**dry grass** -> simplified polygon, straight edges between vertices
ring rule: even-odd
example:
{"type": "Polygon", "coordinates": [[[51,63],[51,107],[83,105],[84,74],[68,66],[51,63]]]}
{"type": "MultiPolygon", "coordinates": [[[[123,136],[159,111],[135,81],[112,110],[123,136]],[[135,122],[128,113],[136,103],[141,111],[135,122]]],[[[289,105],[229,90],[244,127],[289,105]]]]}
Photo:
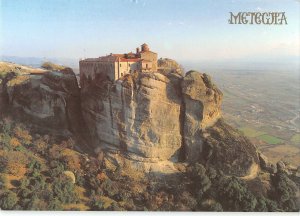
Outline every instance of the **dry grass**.
{"type": "Polygon", "coordinates": [[[4,174],[3,172],[3,176],[6,177],[7,181],[7,185],[5,185],[8,189],[17,188],[13,185],[13,181],[19,181],[25,176],[23,175],[19,175],[17,176],[9,174],[4,174]]]}
{"type": "Polygon", "coordinates": [[[72,204],[67,204],[63,205],[63,209],[66,210],[79,209],[81,211],[85,211],[89,210],[89,207],[83,203],[70,203],[72,204]]]}
{"type": "Polygon", "coordinates": [[[46,70],[38,68],[34,68],[27,66],[20,65],[13,63],[0,61],[0,74],[5,74],[9,72],[13,71],[19,74],[37,73],[41,73],[46,72],[46,70]]]}
{"type": "Polygon", "coordinates": [[[111,206],[112,203],[115,202],[114,200],[110,199],[111,198],[105,196],[101,196],[100,199],[104,204],[103,206],[105,210],[106,209],[110,206],[111,206]]]}
{"type": "Polygon", "coordinates": [[[275,163],[279,161],[280,160],[286,160],[290,162],[294,165],[298,166],[300,163],[300,148],[293,145],[289,145],[285,144],[286,145],[278,145],[271,148],[267,148],[263,150],[263,153],[267,156],[270,161],[270,162],[275,163]]]}
{"type": "Polygon", "coordinates": [[[7,85],[10,87],[17,85],[18,85],[27,81],[29,81],[30,77],[27,75],[21,75],[23,76],[18,76],[13,79],[9,81],[7,85]]]}
{"type": "Polygon", "coordinates": [[[86,195],[86,189],[82,187],[78,186],[75,186],[75,190],[79,197],[82,202],[88,202],[89,200],[89,199],[86,195]]]}

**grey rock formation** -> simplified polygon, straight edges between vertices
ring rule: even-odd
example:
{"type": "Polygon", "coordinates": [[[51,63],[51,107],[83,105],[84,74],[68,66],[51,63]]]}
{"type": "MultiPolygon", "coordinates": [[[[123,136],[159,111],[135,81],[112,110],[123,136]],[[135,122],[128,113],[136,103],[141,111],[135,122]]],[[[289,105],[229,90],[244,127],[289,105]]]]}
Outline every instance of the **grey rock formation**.
{"type": "Polygon", "coordinates": [[[189,71],[186,75],[183,80],[182,85],[183,100],[184,110],[184,141],[187,160],[191,162],[199,159],[199,156],[203,150],[203,140],[202,138],[203,130],[208,127],[213,125],[221,116],[221,110],[222,94],[220,90],[212,83],[210,77],[205,74],[201,74],[195,71],[189,71]]]}
{"type": "Polygon", "coordinates": [[[180,119],[181,98],[178,89],[180,85],[180,78],[171,79],[159,73],[143,73],[141,74],[129,75],[114,83],[109,82],[104,80],[95,82],[88,86],[82,86],[82,109],[83,115],[93,137],[95,142],[95,146],[99,146],[103,149],[120,151],[129,157],[136,160],[151,161],[166,160],[172,157],[181,146],[180,119]]]}
{"type": "Polygon", "coordinates": [[[184,71],[183,70],[182,66],[180,65],[174,60],[166,58],[162,58],[158,59],[158,72],[162,73],[162,74],[166,75],[170,73],[175,73],[179,75],[183,76],[184,71]]]}
{"type": "Polygon", "coordinates": [[[277,171],[277,166],[276,166],[268,161],[268,158],[260,152],[258,154],[259,157],[260,167],[265,170],[271,173],[276,173],[277,171]]]}
{"type": "Polygon", "coordinates": [[[246,176],[256,176],[258,169],[252,169],[258,167],[259,163],[259,159],[257,153],[256,147],[245,137],[237,130],[232,127],[226,123],[223,119],[219,119],[214,125],[206,129],[205,136],[203,136],[203,141],[204,145],[200,160],[208,166],[211,166],[219,170],[222,170],[225,174],[237,176],[241,177],[246,176]]]}
{"type": "Polygon", "coordinates": [[[277,170],[280,171],[285,171],[286,170],[286,166],[284,162],[282,161],[278,161],[276,165],[277,165],[277,170]]]}
{"type": "Polygon", "coordinates": [[[74,129],[80,126],[77,120],[80,115],[80,92],[75,75],[71,69],[65,69],[65,70],[53,72],[48,72],[41,74],[28,74],[18,75],[12,78],[6,83],[5,90],[8,96],[8,103],[11,112],[13,112],[15,116],[20,118],[23,120],[27,120],[36,125],[39,125],[41,130],[46,130],[65,135],[70,135],[72,132],[79,131],[74,129]]]}
{"type": "Polygon", "coordinates": [[[239,176],[248,175],[248,172],[254,164],[258,164],[258,160],[255,147],[245,138],[232,129],[229,125],[222,123],[214,126],[221,117],[221,110],[222,93],[211,81],[208,75],[192,71],[187,73],[184,78],[176,73],[163,74],[154,72],[130,74],[113,83],[102,77],[85,83],[82,87],[81,92],[82,112],[88,128],[91,133],[94,147],[98,151],[106,152],[111,163],[116,162],[120,164],[129,163],[133,167],[148,171],[153,170],[164,172],[173,170],[172,162],[178,162],[180,154],[185,162],[201,161],[221,169],[226,173],[233,174],[239,176]],[[214,130],[208,130],[213,126],[214,130]],[[213,156],[217,156],[215,162],[213,156]],[[218,161],[219,156],[222,160],[218,161]]]}
{"type": "Polygon", "coordinates": [[[65,69],[61,71],[54,71],[41,74],[23,74],[11,77],[1,86],[1,96],[6,95],[9,108],[14,115],[38,125],[40,130],[61,134],[65,136],[82,135],[84,141],[97,153],[102,155],[106,164],[128,166],[147,172],[170,173],[178,171],[178,162],[185,162],[192,163],[198,161],[215,167],[224,171],[224,173],[238,176],[249,175],[249,171],[258,161],[255,147],[249,141],[228,125],[220,120],[221,112],[222,93],[211,81],[208,75],[192,71],[188,72],[184,77],[175,71],[170,71],[165,73],[155,72],[129,74],[114,82],[107,80],[104,76],[86,77],[80,90],[75,75],[71,69],[65,69]]]}

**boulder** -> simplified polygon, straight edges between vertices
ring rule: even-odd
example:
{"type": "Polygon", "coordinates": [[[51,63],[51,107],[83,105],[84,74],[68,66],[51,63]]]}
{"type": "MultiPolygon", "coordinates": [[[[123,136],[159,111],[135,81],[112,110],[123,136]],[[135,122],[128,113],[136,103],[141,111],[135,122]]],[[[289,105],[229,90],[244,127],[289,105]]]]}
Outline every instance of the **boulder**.
{"type": "Polygon", "coordinates": [[[298,166],[296,173],[295,171],[295,176],[300,178],[300,166],[298,166]]]}
{"type": "Polygon", "coordinates": [[[280,171],[285,171],[286,170],[286,166],[284,162],[282,161],[278,161],[276,165],[277,165],[277,170],[280,171]]]}
{"type": "Polygon", "coordinates": [[[162,58],[158,59],[158,71],[163,74],[166,75],[170,73],[175,73],[179,75],[183,76],[184,72],[182,66],[177,63],[176,61],[168,58],[162,58]]]}
{"type": "Polygon", "coordinates": [[[271,173],[273,173],[273,174],[277,172],[277,167],[273,164],[269,162],[267,157],[260,152],[258,154],[259,157],[260,167],[265,170],[271,173]]]}
{"type": "Polygon", "coordinates": [[[74,185],[76,181],[76,178],[73,172],[71,171],[64,171],[63,174],[71,180],[74,185]]]}
{"type": "Polygon", "coordinates": [[[61,71],[51,71],[38,74],[18,74],[7,81],[4,88],[7,93],[9,110],[13,113],[15,117],[19,118],[24,121],[29,122],[36,126],[40,132],[50,133],[66,136],[70,136],[79,132],[82,125],[80,121],[81,112],[80,109],[80,92],[74,72],[71,69],[67,68],[61,71]]]}

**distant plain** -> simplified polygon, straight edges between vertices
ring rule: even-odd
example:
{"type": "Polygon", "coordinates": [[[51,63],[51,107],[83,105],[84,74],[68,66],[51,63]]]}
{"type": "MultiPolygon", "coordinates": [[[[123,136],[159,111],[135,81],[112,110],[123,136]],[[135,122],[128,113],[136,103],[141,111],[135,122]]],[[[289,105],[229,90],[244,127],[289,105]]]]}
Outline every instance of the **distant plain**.
{"type": "Polygon", "coordinates": [[[263,70],[215,70],[213,71],[207,71],[222,91],[224,95],[223,108],[223,114],[225,119],[232,125],[238,128],[245,136],[249,137],[264,154],[268,157],[271,162],[275,162],[282,160],[296,166],[300,166],[300,120],[299,116],[300,110],[300,97],[299,72],[295,71],[263,70]]]}

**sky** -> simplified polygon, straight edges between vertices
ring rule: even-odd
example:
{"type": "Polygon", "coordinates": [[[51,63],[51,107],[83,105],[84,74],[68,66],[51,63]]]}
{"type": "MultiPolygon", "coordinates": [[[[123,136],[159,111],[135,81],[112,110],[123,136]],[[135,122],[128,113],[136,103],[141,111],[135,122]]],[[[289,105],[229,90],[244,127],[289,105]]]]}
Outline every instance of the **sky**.
{"type": "Polygon", "coordinates": [[[0,0],[0,55],[27,57],[85,58],[90,57],[96,57],[111,53],[123,53],[131,51],[145,42],[149,45],[150,49],[158,53],[159,57],[166,57],[181,61],[215,61],[269,59],[284,61],[288,58],[300,58],[300,0],[220,0],[216,1],[204,0],[0,0]],[[287,19],[288,25],[228,25],[229,12],[244,12],[266,11],[285,12],[287,19]]]}

